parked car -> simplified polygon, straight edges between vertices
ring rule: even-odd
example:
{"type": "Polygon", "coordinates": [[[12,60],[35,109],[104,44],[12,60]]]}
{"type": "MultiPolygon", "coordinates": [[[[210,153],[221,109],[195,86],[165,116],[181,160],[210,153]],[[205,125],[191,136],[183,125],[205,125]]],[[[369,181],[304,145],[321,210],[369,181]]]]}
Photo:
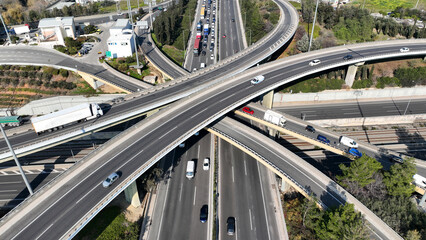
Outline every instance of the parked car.
{"type": "Polygon", "coordinates": [[[310,125],[307,125],[305,129],[305,130],[310,132],[315,133],[316,131],[314,127],[310,125]]]}
{"type": "Polygon", "coordinates": [[[322,135],[318,135],[317,137],[317,141],[318,139],[319,141],[324,143],[329,144],[330,142],[326,137],[322,135]]]}
{"type": "Polygon", "coordinates": [[[227,234],[230,235],[234,235],[235,233],[235,218],[233,217],[228,217],[227,222],[227,234]]]}
{"type": "Polygon", "coordinates": [[[243,106],[242,111],[251,115],[255,114],[254,113],[254,111],[248,107],[244,107],[243,106]]]}
{"type": "Polygon", "coordinates": [[[107,188],[115,182],[119,177],[119,175],[115,172],[111,174],[107,177],[108,178],[104,180],[102,184],[104,188],[107,188]]]}
{"type": "Polygon", "coordinates": [[[310,66],[314,66],[319,64],[322,62],[318,59],[314,59],[316,60],[312,60],[309,64],[310,66]]]}
{"type": "Polygon", "coordinates": [[[209,158],[205,158],[203,162],[203,170],[208,171],[209,169],[209,162],[210,162],[209,158]]]}

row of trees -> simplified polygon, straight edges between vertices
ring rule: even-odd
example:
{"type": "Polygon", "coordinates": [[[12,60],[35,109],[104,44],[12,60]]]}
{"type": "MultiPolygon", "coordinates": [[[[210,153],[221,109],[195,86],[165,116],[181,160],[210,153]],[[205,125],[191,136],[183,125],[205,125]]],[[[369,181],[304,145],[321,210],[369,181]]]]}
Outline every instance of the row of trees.
{"type": "Polygon", "coordinates": [[[173,4],[173,6],[168,8],[167,12],[161,13],[155,20],[153,24],[154,32],[158,41],[163,45],[173,45],[173,44],[181,34],[183,29],[182,22],[188,0],[180,0],[177,4],[173,4]]]}
{"type": "MultiPolygon", "coordinates": [[[[318,7],[317,20],[318,23],[328,29],[334,31],[335,36],[339,39],[347,41],[354,41],[361,42],[374,40],[375,36],[372,29],[376,29],[378,33],[382,33],[394,37],[398,34],[410,38],[422,38],[426,37],[426,29],[419,29],[416,25],[402,24],[398,23],[391,19],[385,18],[373,18],[368,11],[368,10],[355,7],[345,7],[334,10],[329,4],[321,2],[318,7]]],[[[315,0],[302,0],[302,16],[304,21],[311,23],[313,19],[315,7],[315,0]]],[[[424,18],[423,12],[420,16],[424,18]]],[[[418,17],[414,19],[420,19],[418,17]]]]}

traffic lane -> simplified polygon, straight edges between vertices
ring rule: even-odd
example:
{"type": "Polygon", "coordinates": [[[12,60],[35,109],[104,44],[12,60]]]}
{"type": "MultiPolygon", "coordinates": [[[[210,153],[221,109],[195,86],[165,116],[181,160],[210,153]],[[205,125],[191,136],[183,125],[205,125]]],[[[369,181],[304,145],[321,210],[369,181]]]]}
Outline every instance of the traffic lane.
{"type": "MultiPolygon", "coordinates": [[[[268,232],[271,226],[268,223],[265,218],[265,206],[263,190],[261,186],[260,176],[257,161],[252,158],[237,148],[226,142],[221,140],[221,151],[222,156],[227,156],[227,158],[223,158],[223,161],[229,161],[230,163],[226,163],[225,168],[230,168],[225,174],[231,174],[228,182],[221,181],[222,186],[226,187],[231,185],[235,186],[233,192],[227,191],[225,190],[226,193],[232,194],[232,197],[222,196],[226,204],[228,204],[233,201],[234,210],[227,210],[235,213],[232,216],[236,218],[238,224],[237,234],[239,239],[270,239],[268,232]]],[[[220,222],[221,233],[221,234],[224,239],[228,239],[226,232],[226,217],[220,222]]],[[[224,216],[229,215],[225,210],[219,215],[224,216]]]]}
{"type": "MultiPolygon", "coordinates": [[[[227,143],[221,139],[219,139],[219,173],[218,171],[219,179],[218,178],[219,186],[219,197],[218,208],[219,230],[219,239],[223,240],[228,238],[227,233],[226,222],[229,217],[234,217],[238,216],[238,205],[236,191],[237,193],[237,187],[234,183],[233,177],[234,177],[233,169],[234,161],[232,157],[232,150],[225,150],[231,148],[231,146],[225,144],[227,143]]],[[[236,239],[239,235],[239,228],[237,223],[236,232],[236,239]]]]}
{"type": "MultiPolygon", "coordinates": [[[[17,174],[11,175],[9,172],[9,175],[0,174],[0,206],[7,205],[15,206],[25,199],[29,194],[25,183],[21,175],[17,174]],[[10,204],[9,201],[13,201],[10,204]]],[[[47,172],[36,174],[30,174],[26,171],[26,177],[31,186],[34,192],[36,191],[58,175],[61,172],[47,172]]],[[[0,171],[0,173],[3,172],[5,171],[0,171]]]]}
{"type": "Polygon", "coordinates": [[[378,101],[368,102],[362,101],[358,102],[354,101],[349,103],[310,105],[309,107],[303,106],[298,106],[296,107],[292,106],[276,107],[275,109],[299,118],[303,114],[306,120],[333,119],[344,118],[367,117],[403,115],[407,108],[406,114],[422,114],[426,113],[426,107],[425,109],[426,99],[414,99],[410,100],[408,99],[400,100],[378,101]]]}

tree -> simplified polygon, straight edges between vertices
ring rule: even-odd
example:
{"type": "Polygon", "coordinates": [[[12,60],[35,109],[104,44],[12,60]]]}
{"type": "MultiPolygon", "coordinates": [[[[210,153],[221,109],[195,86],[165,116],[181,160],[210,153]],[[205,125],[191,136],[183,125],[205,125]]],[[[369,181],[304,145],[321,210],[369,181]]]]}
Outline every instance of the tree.
{"type": "Polygon", "coordinates": [[[369,234],[368,230],[365,225],[365,221],[360,213],[355,211],[353,204],[346,203],[345,205],[342,205],[337,208],[325,211],[322,215],[314,225],[314,230],[316,234],[319,239],[333,240],[350,239],[369,239],[369,234]]]}
{"type": "Polygon", "coordinates": [[[315,5],[316,5],[314,0],[302,0],[301,5],[302,14],[303,20],[304,22],[311,23],[313,20],[314,13],[315,9],[315,5]]]}
{"type": "Polygon", "coordinates": [[[342,186],[347,186],[343,180],[354,182],[360,187],[362,188],[371,183],[375,181],[372,175],[377,172],[383,167],[380,162],[375,159],[364,154],[361,158],[359,158],[352,162],[349,167],[348,167],[343,164],[338,165],[342,171],[343,175],[337,177],[337,178],[342,186]]]}
{"type": "Polygon", "coordinates": [[[409,158],[404,160],[403,164],[395,164],[391,166],[390,171],[384,173],[384,177],[383,182],[386,186],[389,195],[394,196],[402,196],[409,197],[414,191],[415,186],[410,183],[413,181],[413,176],[417,171],[414,162],[414,158],[409,158]]]}

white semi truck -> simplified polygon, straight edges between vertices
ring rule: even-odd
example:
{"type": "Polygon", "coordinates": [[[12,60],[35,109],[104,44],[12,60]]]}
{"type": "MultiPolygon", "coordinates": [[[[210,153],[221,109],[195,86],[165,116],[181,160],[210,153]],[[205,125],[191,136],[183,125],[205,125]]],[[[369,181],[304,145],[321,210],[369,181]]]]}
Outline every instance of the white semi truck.
{"type": "Polygon", "coordinates": [[[79,105],[48,114],[38,117],[30,118],[34,129],[37,134],[41,133],[45,131],[51,131],[56,129],[61,128],[68,124],[83,120],[88,120],[96,118],[102,116],[103,112],[99,105],[95,103],[85,103],[79,105]]]}
{"type": "Polygon", "coordinates": [[[264,120],[265,120],[276,125],[284,127],[286,120],[283,115],[280,114],[272,111],[271,110],[267,110],[264,115],[264,120]]]}

